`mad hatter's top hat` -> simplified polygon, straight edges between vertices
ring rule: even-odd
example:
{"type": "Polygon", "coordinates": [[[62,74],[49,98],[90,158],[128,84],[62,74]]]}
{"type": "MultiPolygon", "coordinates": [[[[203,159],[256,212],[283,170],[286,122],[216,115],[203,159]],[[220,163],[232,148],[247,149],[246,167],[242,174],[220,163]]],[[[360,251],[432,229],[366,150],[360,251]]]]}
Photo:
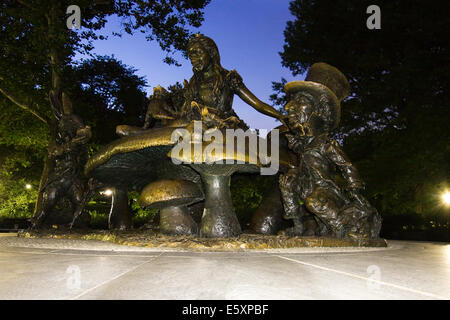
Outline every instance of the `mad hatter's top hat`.
{"type": "Polygon", "coordinates": [[[290,95],[300,92],[306,92],[319,99],[324,94],[329,100],[329,106],[334,112],[336,116],[335,127],[339,121],[340,113],[340,102],[349,95],[350,87],[349,83],[345,75],[336,68],[326,63],[320,62],[312,65],[309,69],[305,81],[293,81],[286,84],[284,88],[285,92],[290,95]]]}

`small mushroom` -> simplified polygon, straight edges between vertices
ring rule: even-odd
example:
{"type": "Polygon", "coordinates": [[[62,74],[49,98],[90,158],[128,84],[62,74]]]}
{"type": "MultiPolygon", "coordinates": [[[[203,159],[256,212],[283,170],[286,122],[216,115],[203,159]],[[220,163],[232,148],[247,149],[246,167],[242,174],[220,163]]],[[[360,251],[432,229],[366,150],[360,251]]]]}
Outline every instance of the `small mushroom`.
{"type": "Polygon", "coordinates": [[[173,235],[190,235],[197,234],[198,230],[198,226],[192,218],[189,213],[187,206],[200,201],[204,198],[202,192],[194,182],[183,180],[161,180],[148,184],[142,191],[138,199],[139,204],[144,207],[160,209],[160,232],[173,235]]]}
{"type": "Polygon", "coordinates": [[[128,230],[132,228],[132,214],[129,207],[128,202],[128,194],[127,190],[123,189],[116,188],[112,188],[112,192],[111,207],[109,215],[108,222],[109,229],[128,230]]]}

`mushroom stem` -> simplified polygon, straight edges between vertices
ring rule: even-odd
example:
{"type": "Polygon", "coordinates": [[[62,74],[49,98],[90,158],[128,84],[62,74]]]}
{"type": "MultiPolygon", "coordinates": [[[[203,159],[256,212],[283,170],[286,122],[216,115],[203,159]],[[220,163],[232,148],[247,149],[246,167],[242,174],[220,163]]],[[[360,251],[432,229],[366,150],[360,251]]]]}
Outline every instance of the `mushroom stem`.
{"type": "Polygon", "coordinates": [[[201,224],[200,235],[203,237],[229,237],[238,236],[241,232],[241,227],[234,211],[231,198],[230,185],[231,175],[218,175],[205,172],[200,172],[204,186],[205,196],[205,205],[201,224]]]}
{"type": "Polygon", "coordinates": [[[114,188],[113,190],[111,202],[111,208],[109,216],[109,229],[113,229],[126,230],[131,229],[132,225],[132,216],[128,204],[128,194],[126,190],[117,188],[114,188]]]}
{"type": "Polygon", "coordinates": [[[176,235],[195,235],[198,231],[198,227],[196,223],[190,215],[187,207],[184,205],[182,206],[172,206],[166,207],[160,210],[160,232],[165,234],[176,235]]]}
{"type": "Polygon", "coordinates": [[[288,225],[288,221],[283,219],[283,206],[281,200],[281,195],[277,184],[273,189],[263,199],[260,205],[256,210],[253,215],[250,222],[250,230],[260,234],[271,234],[275,235],[282,229],[288,225]]]}

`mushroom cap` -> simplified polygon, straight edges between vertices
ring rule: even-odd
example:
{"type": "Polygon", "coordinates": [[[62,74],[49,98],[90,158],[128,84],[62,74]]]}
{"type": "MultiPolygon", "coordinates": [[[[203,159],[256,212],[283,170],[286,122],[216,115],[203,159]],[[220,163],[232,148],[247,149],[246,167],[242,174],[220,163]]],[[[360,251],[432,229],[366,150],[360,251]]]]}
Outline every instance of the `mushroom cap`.
{"type": "Polygon", "coordinates": [[[197,163],[195,164],[207,163],[211,164],[216,162],[225,161],[241,162],[242,164],[249,163],[255,164],[257,167],[262,165],[258,158],[257,148],[253,149],[249,147],[248,139],[246,138],[245,148],[237,148],[237,138],[235,138],[233,150],[227,150],[227,134],[225,130],[216,129],[216,131],[210,131],[210,135],[215,132],[222,136],[221,142],[216,142],[215,140],[209,141],[196,141],[195,137],[178,153],[172,149],[168,154],[168,156],[176,160],[186,163],[197,163]]]}
{"type": "MultiPolygon", "coordinates": [[[[257,172],[261,168],[269,165],[271,151],[270,134],[269,139],[265,139],[258,137],[258,144],[257,148],[250,148],[247,137],[244,148],[237,148],[236,139],[234,145],[234,150],[227,150],[227,134],[221,129],[223,138],[222,146],[222,150],[213,148],[214,144],[220,147],[220,145],[214,141],[197,142],[193,141],[186,145],[186,147],[175,153],[173,148],[167,155],[175,160],[180,161],[185,164],[189,164],[197,171],[207,171],[210,173],[224,174],[229,171],[231,172],[257,172]],[[259,153],[260,144],[266,144],[267,148],[267,154],[265,158],[259,153]]],[[[292,167],[295,162],[290,154],[280,145],[278,162],[283,166],[292,167]]],[[[283,138],[280,134],[280,140],[283,138]]]]}
{"type": "Polygon", "coordinates": [[[138,199],[139,204],[144,207],[161,209],[166,207],[173,206],[189,205],[200,201],[204,199],[204,195],[197,185],[193,182],[185,180],[175,180],[165,179],[153,182],[147,185],[142,191],[138,199]]]}
{"type": "Polygon", "coordinates": [[[143,149],[154,146],[170,146],[174,144],[171,139],[171,135],[174,128],[164,127],[166,128],[161,128],[150,130],[140,135],[132,136],[128,136],[114,141],[105,146],[104,148],[89,159],[85,167],[85,173],[88,173],[94,169],[105,163],[113,156],[117,154],[121,154],[143,149]]]}
{"type": "Polygon", "coordinates": [[[175,164],[166,156],[175,143],[172,140],[172,132],[179,126],[150,129],[139,135],[123,137],[112,142],[96,153],[89,159],[85,167],[85,173],[90,176],[108,185],[127,189],[140,191],[146,185],[150,182],[161,179],[183,179],[193,181],[200,184],[200,176],[192,169],[188,167],[175,164]]]}

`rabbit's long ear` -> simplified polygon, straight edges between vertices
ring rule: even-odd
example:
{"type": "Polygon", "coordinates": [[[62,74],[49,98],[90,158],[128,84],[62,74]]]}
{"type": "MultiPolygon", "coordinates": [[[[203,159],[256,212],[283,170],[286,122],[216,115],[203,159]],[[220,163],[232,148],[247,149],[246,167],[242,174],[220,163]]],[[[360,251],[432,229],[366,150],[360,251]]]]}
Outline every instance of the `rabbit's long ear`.
{"type": "Polygon", "coordinates": [[[61,102],[58,96],[54,90],[50,90],[49,95],[50,104],[54,115],[55,117],[58,121],[61,119],[62,115],[62,107],[61,102]]]}
{"type": "Polygon", "coordinates": [[[62,94],[62,101],[63,109],[63,113],[67,115],[72,114],[73,110],[72,105],[72,103],[68,96],[64,91],[62,94]]]}

